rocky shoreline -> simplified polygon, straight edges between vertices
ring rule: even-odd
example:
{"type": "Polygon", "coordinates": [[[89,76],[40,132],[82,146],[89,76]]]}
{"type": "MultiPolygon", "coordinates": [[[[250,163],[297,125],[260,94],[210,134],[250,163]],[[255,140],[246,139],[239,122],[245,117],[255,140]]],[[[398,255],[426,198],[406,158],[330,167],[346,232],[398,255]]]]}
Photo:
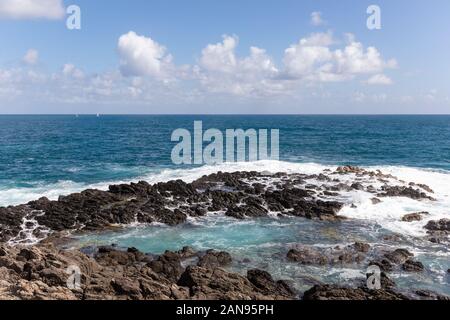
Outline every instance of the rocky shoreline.
{"type": "MultiPolygon", "coordinates": [[[[275,279],[264,270],[248,269],[246,276],[226,270],[232,259],[230,253],[211,250],[199,252],[187,247],[177,252],[168,251],[161,255],[145,254],[134,248],[100,247],[91,249],[65,250],[58,245],[70,234],[102,231],[127,225],[161,223],[173,226],[187,222],[188,217],[199,217],[221,213],[236,219],[249,219],[275,215],[339,223],[347,218],[338,213],[347,204],[339,200],[340,193],[359,189],[373,194],[372,203],[382,202],[384,197],[406,197],[419,201],[435,201],[432,189],[428,186],[402,181],[391,175],[386,175],[379,171],[368,171],[355,167],[340,167],[334,171],[328,170],[316,175],[254,172],[216,173],[188,183],[179,180],[151,185],[145,182],[110,186],[108,191],[92,190],[61,197],[56,201],[42,198],[23,205],[0,208],[0,299],[255,299],[303,299],[307,300],[338,299],[376,300],[409,299],[449,299],[445,296],[429,291],[412,289],[408,292],[399,292],[387,273],[397,269],[407,272],[422,272],[424,267],[408,250],[401,248],[388,251],[379,251],[363,243],[321,249],[300,244],[288,252],[286,259],[291,262],[306,265],[332,265],[357,264],[365,268],[371,265],[380,267],[382,273],[380,290],[369,290],[364,280],[359,287],[352,288],[318,283],[306,292],[297,292],[288,281],[275,279]],[[80,269],[81,282],[80,288],[68,289],[67,282],[70,276],[67,270],[72,265],[80,269]]],[[[448,245],[450,220],[429,221],[423,226],[428,232],[427,241],[448,245]]],[[[428,213],[418,212],[406,215],[402,220],[406,223],[421,221],[428,213]]]]}

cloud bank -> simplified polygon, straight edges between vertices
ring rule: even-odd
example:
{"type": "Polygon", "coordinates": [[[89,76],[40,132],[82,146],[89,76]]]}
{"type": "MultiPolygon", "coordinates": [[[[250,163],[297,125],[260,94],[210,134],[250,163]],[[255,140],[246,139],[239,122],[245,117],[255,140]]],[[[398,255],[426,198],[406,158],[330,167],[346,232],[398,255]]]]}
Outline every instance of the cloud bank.
{"type": "MultiPolygon", "coordinates": [[[[278,64],[264,48],[252,46],[247,49],[247,54],[238,55],[239,37],[235,35],[223,35],[220,41],[206,45],[200,50],[196,62],[191,65],[178,65],[169,48],[147,35],[130,31],[118,37],[117,45],[118,67],[98,74],[92,74],[69,62],[63,65],[58,72],[48,73],[36,67],[40,56],[37,50],[31,48],[21,60],[25,63],[19,68],[0,69],[0,101],[21,100],[38,102],[89,104],[163,104],[180,105],[202,103],[206,101],[223,99],[224,103],[231,101],[247,101],[252,100],[267,103],[301,102],[306,96],[327,98],[331,97],[325,86],[332,83],[350,83],[354,85],[392,85],[393,81],[385,73],[397,67],[396,59],[385,59],[379,50],[371,45],[367,47],[356,40],[355,35],[347,34],[341,39],[336,38],[331,31],[314,33],[301,38],[281,51],[282,57],[278,64]]],[[[353,94],[350,98],[354,101],[365,100],[353,94]]]]}
{"type": "Polygon", "coordinates": [[[64,17],[65,11],[64,6],[62,0],[0,0],[0,18],[13,19],[60,19],[64,17]]]}

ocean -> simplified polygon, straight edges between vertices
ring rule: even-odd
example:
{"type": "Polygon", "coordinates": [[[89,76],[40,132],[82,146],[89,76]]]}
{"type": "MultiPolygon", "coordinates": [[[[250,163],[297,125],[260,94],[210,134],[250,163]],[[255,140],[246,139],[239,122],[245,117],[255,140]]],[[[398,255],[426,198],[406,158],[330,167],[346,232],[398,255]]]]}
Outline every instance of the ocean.
{"type": "Polygon", "coordinates": [[[202,120],[204,128],[216,128],[223,130],[230,128],[280,129],[280,160],[287,163],[329,165],[390,166],[415,168],[445,173],[450,172],[450,116],[262,116],[100,116],[31,116],[0,116],[0,205],[20,204],[44,195],[51,198],[90,187],[102,187],[114,182],[147,179],[153,180],[156,176],[175,176],[182,170],[188,170],[193,168],[172,165],[171,151],[175,144],[170,141],[172,131],[178,128],[193,130],[193,121],[202,120]]]}
{"type": "Polygon", "coordinates": [[[355,165],[390,173],[404,180],[427,184],[434,190],[436,202],[422,202],[404,198],[389,198],[375,206],[370,200],[370,195],[356,191],[349,192],[344,200],[357,206],[345,206],[340,214],[352,219],[333,228],[328,224],[299,219],[274,217],[239,221],[223,216],[196,218],[181,226],[169,227],[159,225],[131,226],[121,231],[82,236],[78,245],[115,244],[125,247],[133,246],[145,252],[160,253],[189,245],[198,250],[209,249],[224,249],[232,254],[235,262],[231,268],[238,272],[244,272],[243,259],[249,257],[251,266],[268,270],[277,278],[291,279],[301,290],[307,287],[302,279],[306,276],[325,282],[347,282],[363,277],[366,271],[355,268],[320,268],[308,266],[297,267],[283,261],[279,255],[291,245],[297,243],[325,246],[362,241],[378,246],[397,248],[401,244],[416,255],[426,266],[425,274],[418,275],[392,274],[400,287],[413,286],[450,294],[447,271],[450,266],[450,253],[447,247],[418,240],[426,234],[423,226],[427,221],[450,217],[450,116],[350,116],[278,115],[200,116],[194,115],[128,116],[116,115],[88,116],[88,115],[0,116],[0,206],[17,205],[45,196],[51,199],[89,188],[107,189],[110,184],[144,180],[150,183],[179,179],[190,182],[206,174],[222,171],[254,171],[318,173],[342,165],[355,165]],[[176,143],[171,141],[171,132],[179,127],[193,131],[193,122],[201,119],[204,129],[280,129],[280,160],[245,163],[226,163],[214,166],[175,166],[171,160],[171,151],[176,143]],[[404,214],[423,211],[430,213],[423,222],[405,223],[400,220],[404,214]],[[387,234],[401,234],[405,239],[394,245],[383,242],[382,237],[387,234]]]}

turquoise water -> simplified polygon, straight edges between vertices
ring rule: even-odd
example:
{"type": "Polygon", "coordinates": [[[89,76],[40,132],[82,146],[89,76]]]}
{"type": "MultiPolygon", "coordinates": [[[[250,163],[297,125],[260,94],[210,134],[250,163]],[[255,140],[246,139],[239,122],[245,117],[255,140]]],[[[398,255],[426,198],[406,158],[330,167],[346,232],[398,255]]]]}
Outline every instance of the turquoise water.
{"type": "Polygon", "coordinates": [[[352,244],[357,241],[368,242],[375,250],[389,248],[393,250],[399,247],[407,248],[416,254],[416,258],[424,263],[426,270],[423,274],[415,274],[400,272],[394,272],[389,275],[395,279],[401,291],[411,288],[434,290],[443,293],[450,294],[449,278],[446,272],[449,265],[448,251],[445,247],[437,246],[431,248],[429,243],[408,237],[391,243],[383,241],[383,237],[393,233],[377,225],[361,221],[350,221],[338,223],[321,222],[295,218],[265,218],[240,221],[223,216],[192,219],[186,224],[175,227],[157,226],[158,225],[127,228],[119,232],[109,232],[77,237],[76,247],[108,245],[115,244],[121,247],[135,247],[145,252],[160,254],[168,250],[176,251],[187,245],[197,250],[207,250],[212,248],[229,252],[234,260],[228,270],[245,274],[249,268],[260,268],[268,271],[276,278],[290,280],[292,285],[301,291],[307,290],[314,284],[319,282],[358,285],[365,276],[365,264],[353,264],[341,266],[304,266],[294,263],[288,262],[286,258],[287,252],[298,244],[330,248],[340,245],[352,244]]]}

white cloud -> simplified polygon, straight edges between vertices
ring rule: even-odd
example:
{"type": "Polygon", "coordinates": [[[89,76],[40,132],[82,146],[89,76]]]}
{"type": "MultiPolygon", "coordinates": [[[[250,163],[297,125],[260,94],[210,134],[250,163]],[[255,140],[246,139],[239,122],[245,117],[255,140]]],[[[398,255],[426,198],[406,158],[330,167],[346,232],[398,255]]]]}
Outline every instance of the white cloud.
{"type": "Polygon", "coordinates": [[[322,17],[322,13],[317,11],[311,13],[311,24],[314,26],[321,26],[325,24],[326,23],[323,19],[322,17]]]}
{"type": "Polygon", "coordinates": [[[49,19],[61,19],[65,15],[65,11],[62,0],[0,0],[0,18],[19,19],[34,19],[38,18],[49,19]]]}
{"type": "MultiPolygon", "coordinates": [[[[349,81],[356,78],[360,85],[363,76],[367,80],[363,83],[378,84],[387,84],[391,80],[384,75],[385,70],[396,66],[395,60],[385,60],[375,47],[366,48],[351,35],[347,35],[347,42],[343,44],[334,38],[331,32],[315,33],[303,38],[285,50],[283,62],[279,67],[264,49],[254,46],[250,47],[248,54],[241,56],[237,54],[239,40],[237,36],[223,36],[222,42],[206,45],[201,52],[197,65],[176,66],[166,48],[154,40],[131,31],[118,38],[117,50],[120,61],[120,68],[97,74],[89,74],[73,64],[67,63],[58,72],[51,74],[29,68],[0,70],[0,82],[3,92],[13,92],[27,101],[36,100],[40,101],[105,103],[124,102],[182,104],[201,101],[211,101],[211,96],[226,103],[232,98],[241,101],[257,98],[262,103],[276,103],[300,101],[319,89],[320,95],[332,99],[324,83],[328,82],[349,81]]],[[[30,65],[38,61],[38,52],[31,49],[23,59],[30,65]]],[[[364,95],[356,95],[353,100],[364,100],[364,95]]]]}
{"type": "Polygon", "coordinates": [[[353,35],[349,34],[346,35],[348,42],[344,48],[333,50],[332,46],[337,42],[333,40],[332,33],[315,33],[306,38],[302,38],[297,44],[291,46],[285,50],[284,61],[286,74],[290,77],[294,78],[320,82],[349,80],[360,74],[375,74],[380,73],[387,69],[396,67],[397,63],[395,60],[391,60],[385,61],[379,52],[375,47],[368,47],[366,50],[361,42],[356,42],[353,35]]]}
{"type": "Polygon", "coordinates": [[[388,100],[389,96],[385,93],[380,93],[368,94],[361,92],[354,92],[351,96],[350,98],[353,102],[358,103],[363,103],[367,102],[374,103],[384,103],[388,100]]]}
{"type": "Polygon", "coordinates": [[[334,54],[334,59],[337,65],[337,72],[342,73],[360,74],[377,73],[382,71],[387,68],[395,68],[397,64],[396,60],[392,59],[388,61],[383,60],[378,50],[374,47],[368,47],[365,51],[363,44],[359,42],[353,41],[342,50],[336,50],[334,54]]]}
{"type": "Polygon", "coordinates": [[[30,65],[34,65],[38,62],[39,56],[39,54],[37,50],[33,49],[29,49],[23,58],[23,60],[26,64],[30,65]]]}
{"type": "Polygon", "coordinates": [[[76,65],[70,64],[65,64],[62,69],[62,74],[67,77],[71,77],[76,79],[80,79],[84,77],[84,72],[79,69],[74,66],[76,65]]]}
{"type": "Polygon", "coordinates": [[[240,96],[247,95],[251,96],[269,94],[279,89],[273,79],[279,72],[273,61],[267,54],[265,50],[257,47],[250,47],[250,55],[240,58],[236,56],[236,48],[238,44],[238,40],[237,36],[229,36],[225,35],[222,42],[214,44],[210,44],[202,50],[202,54],[199,62],[199,66],[195,67],[194,71],[204,87],[213,92],[229,93],[240,96]]]}
{"type": "Polygon", "coordinates": [[[301,39],[298,44],[293,45],[285,50],[284,63],[287,72],[290,76],[297,77],[307,76],[316,72],[319,67],[328,68],[328,65],[324,64],[332,60],[333,55],[329,47],[327,47],[333,43],[332,35],[329,33],[320,33],[316,34],[312,34],[310,37],[301,39]]]}
{"type": "Polygon", "coordinates": [[[235,68],[237,64],[235,53],[235,49],[238,43],[238,39],[236,36],[230,37],[232,36],[223,35],[223,42],[215,44],[210,44],[205,48],[202,51],[200,62],[201,66],[210,71],[227,72],[232,72],[235,68]]]}
{"type": "Polygon", "coordinates": [[[118,46],[118,51],[120,59],[120,70],[124,76],[149,76],[160,77],[164,76],[168,69],[170,69],[172,61],[172,57],[170,54],[166,54],[166,48],[150,38],[144,36],[138,35],[135,32],[131,31],[119,37],[118,46]]]}
{"type": "Polygon", "coordinates": [[[367,84],[374,85],[389,85],[393,83],[393,82],[390,78],[383,74],[378,74],[374,75],[367,80],[367,84]]]}

